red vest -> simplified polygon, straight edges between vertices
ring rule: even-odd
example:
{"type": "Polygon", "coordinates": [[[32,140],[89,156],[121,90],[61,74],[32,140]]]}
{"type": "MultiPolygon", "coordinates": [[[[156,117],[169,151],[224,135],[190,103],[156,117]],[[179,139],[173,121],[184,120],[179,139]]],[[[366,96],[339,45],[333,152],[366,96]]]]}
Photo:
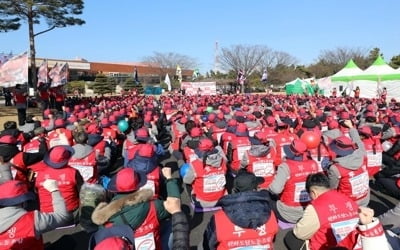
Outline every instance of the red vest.
{"type": "Polygon", "coordinates": [[[277,220],[273,212],[271,210],[271,215],[265,224],[255,229],[246,228],[242,228],[232,223],[228,216],[221,210],[216,212],[214,216],[215,217],[216,237],[218,243],[217,250],[240,249],[253,249],[251,248],[260,249],[273,249],[273,242],[278,230],[277,220]]]}
{"type": "Polygon", "coordinates": [[[283,150],[283,146],[288,145],[290,145],[293,140],[298,138],[297,137],[297,136],[293,134],[287,133],[289,132],[286,132],[282,133],[278,133],[274,138],[276,144],[277,154],[277,165],[280,165],[285,157],[286,156],[283,150]]]}
{"type": "Polygon", "coordinates": [[[250,142],[248,137],[236,137],[231,140],[232,153],[232,159],[228,159],[230,160],[230,169],[236,172],[240,169],[241,159],[242,159],[245,152],[251,148],[251,142],[250,142]]]}
{"type": "Polygon", "coordinates": [[[26,104],[27,100],[26,96],[23,94],[19,92],[16,92],[15,95],[15,102],[18,104],[26,104]]]}
{"type": "Polygon", "coordinates": [[[220,144],[222,147],[225,154],[227,153],[228,144],[236,137],[236,135],[232,133],[228,132],[224,132],[221,136],[220,140],[220,144]]]}
{"type": "Polygon", "coordinates": [[[289,169],[290,175],[288,178],[280,197],[281,202],[288,206],[294,207],[307,205],[311,200],[305,188],[305,183],[308,175],[313,174],[318,172],[318,167],[317,163],[313,160],[297,161],[286,159],[286,163],[289,169]]]}
{"type": "Polygon", "coordinates": [[[103,128],[103,131],[102,136],[107,140],[109,137],[111,140],[115,140],[116,138],[116,131],[110,128],[103,128]]]}
{"type": "Polygon", "coordinates": [[[192,185],[193,193],[200,199],[206,201],[210,201],[210,202],[218,200],[225,195],[226,191],[225,187],[226,181],[225,175],[227,171],[226,164],[223,160],[220,167],[218,168],[206,165],[204,167],[201,159],[197,159],[192,162],[193,169],[196,177],[192,185]]]}
{"type": "Polygon", "coordinates": [[[249,151],[246,152],[247,156],[248,162],[247,170],[252,173],[259,177],[263,177],[264,179],[264,183],[260,184],[259,187],[262,188],[266,188],[270,185],[274,178],[276,169],[274,164],[276,160],[276,149],[272,147],[271,147],[269,152],[267,156],[260,157],[254,156],[249,153],[249,151]]]}
{"type": "Polygon", "coordinates": [[[159,222],[157,216],[157,212],[153,201],[149,203],[150,206],[148,211],[147,216],[142,224],[136,229],[134,233],[135,243],[135,249],[146,249],[150,250],[154,249],[161,250],[161,245],[159,227],[159,222]]]}
{"type": "Polygon", "coordinates": [[[382,154],[383,150],[382,145],[378,139],[377,139],[368,138],[363,140],[367,155],[367,170],[369,174],[370,178],[381,170],[382,162],[382,154]]]}
{"type": "Polygon", "coordinates": [[[337,168],[341,177],[339,181],[339,185],[338,186],[337,191],[346,195],[352,199],[352,200],[357,201],[362,199],[366,197],[369,193],[369,179],[368,172],[366,166],[366,160],[364,160],[363,165],[356,170],[350,170],[336,163],[335,165],[337,168]]]}
{"type": "Polygon", "coordinates": [[[330,154],[328,149],[324,144],[320,143],[317,148],[307,150],[309,151],[312,158],[314,160],[317,162],[319,171],[321,172],[323,171],[321,163],[324,157],[330,157],[330,154]]]}
{"type": "Polygon", "coordinates": [[[85,182],[94,183],[98,182],[98,174],[96,160],[95,152],[94,151],[84,158],[80,159],[79,159],[72,157],[71,157],[69,161],[69,165],[79,171],[85,182]]]}
{"type": "Polygon", "coordinates": [[[358,205],[348,197],[334,190],[330,190],[322,194],[310,203],[314,206],[320,223],[320,229],[314,234],[310,240],[310,250],[326,250],[338,245],[344,246],[348,249],[353,249],[354,244],[346,245],[343,244],[348,241],[343,241],[356,227],[359,220],[358,215],[358,205]]]}
{"type": "Polygon", "coordinates": [[[64,128],[58,128],[48,133],[48,148],[50,148],[56,145],[65,145],[65,143],[64,142],[60,140],[60,136],[58,132],[56,131],[58,130],[61,132],[59,133],[64,133],[68,141],[68,144],[66,145],[71,146],[72,144],[72,135],[71,131],[64,128]]]}
{"type": "Polygon", "coordinates": [[[125,143],[124,147],[126,151],[126,156],[128,160],[129,160],[133,159],[136,153],[139,149],[141,145],[133,142],[127,139],[126,141],[125,139],[125,143]]]}
{"type": "Polygon", "coordinates": [[[278,134],[273,127],[263,127],[261,130],[262,132],[267,133],[267,139],[274,139],[275,141],[275,138],[278,134]]]}
{"type": "Polygon", "coordinates": [[[24,145],[23,150],[23,152],[30,153],[37,153],[39,152],[40,142],[38,138],[39,137],[36,137],[31,140],[31,141],[24,145]]]}
{"type": "Polygon", "coordinates": [[[221,142],[221,138],[224,133],[226,130],[226,128],[218,128],[218,127],[214,125],[211,129],[212,129],[212,138],[218,142],[219,143],[221,142]]]}
{"type": "Polygon", "coordinates": [[[184,146],[183,152],[184,158],[186,163],[191,163],[195,160],[199,158],[198,157],[194,150],[191,148],[187,146],[185,148],[184,146]]]}
{"type": "Polygon", "coordinates": [[[105,153],[105,148],[107,144],[107,142],[103,140],[103,141],[98,142],[97,144],[93,146],[93,150],[95,153],[97,150],[100,155],[104,155],[105,153]]]}
{"type": "Polygon", "coordinates": [[[25,164],[23,160],[23,152],[18,152],[10,161],[11,165],[12,163],[11,169],[12,175],[15,180],[19,180],[25,182],[27,181],[27,178],[26,173],[22,172],[27,170],[27,166],[25,164]]]}
{"type": "Polygon", "coordinates": [[[160,167],[156,167],[154,170],[146,175],[147,177],[147,181],[145,185],[140,188],[141,189],[151,189],[153,192],[153,197],[154,199],[158,199],[159,198],[160,190],[160,178],[161,174],[160,167]]]}
{"type": "Polygon", "coordinates": [[[42,237],[36,238],[35,234],[34,221],[34,212],[28,212],[22,216],[6,231],[0,234],[0,250],[8,250],[12,249],[19,250],[40,250],[44,249],[42,237]]]}
{"type": "Polygon", "coordinates": [[[31,167],[37,174],[36,176],[35,187],[38,193],[40,202],[40,212],[50,213],[54,212],[51,193],[43,187],[43,182],[47,179],[52,179],[56,180],[61,194],[65,201],[66,206],[68,211],[73,211],[79,207],[79,194],[76,185],[76,170],[70,167],[66,167],[58,169],[51,168],[42,162],[38,163],[31,167]]]}

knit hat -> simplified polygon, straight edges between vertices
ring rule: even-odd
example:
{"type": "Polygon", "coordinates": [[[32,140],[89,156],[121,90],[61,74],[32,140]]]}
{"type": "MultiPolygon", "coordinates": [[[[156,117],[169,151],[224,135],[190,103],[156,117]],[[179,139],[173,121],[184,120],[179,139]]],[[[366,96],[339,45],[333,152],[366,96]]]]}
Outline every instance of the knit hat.
{"type": "Polygon", "coordinates": [[[190,136],[193,137],[198,137],[202,136],[203,133],[201,129],[197,127],[195,127],[191,129],[190,132],[190,136]]]}

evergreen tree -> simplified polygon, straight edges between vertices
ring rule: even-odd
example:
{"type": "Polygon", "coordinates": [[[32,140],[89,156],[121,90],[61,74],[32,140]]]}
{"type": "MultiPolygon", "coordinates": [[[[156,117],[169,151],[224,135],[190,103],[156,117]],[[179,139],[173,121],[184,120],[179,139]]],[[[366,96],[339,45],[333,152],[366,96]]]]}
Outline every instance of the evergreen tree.
{"type": "Polygon", "coordinates": [[[112,88],[112,83],[109,82],[109,78],[108,78],[103,74],[97,74],[94,82],[92,86],[94,93],[99,94],[103,94],[110,93],[114,92],[112,88]]]}

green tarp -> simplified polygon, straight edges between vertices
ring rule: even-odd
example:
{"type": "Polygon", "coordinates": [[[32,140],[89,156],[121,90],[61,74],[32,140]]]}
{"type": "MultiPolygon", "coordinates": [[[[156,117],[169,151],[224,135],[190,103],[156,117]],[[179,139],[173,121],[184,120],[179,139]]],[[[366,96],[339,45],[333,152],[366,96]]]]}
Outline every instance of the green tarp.
{"type": "Polygon", "coordinates": [[[298,78],[297,79],[291,82],[285,84],[285,90],[287,95],[294,94],[305,94],[312,95],[314,92],[314,90],[312,86],[308,83],[298,78]]]}

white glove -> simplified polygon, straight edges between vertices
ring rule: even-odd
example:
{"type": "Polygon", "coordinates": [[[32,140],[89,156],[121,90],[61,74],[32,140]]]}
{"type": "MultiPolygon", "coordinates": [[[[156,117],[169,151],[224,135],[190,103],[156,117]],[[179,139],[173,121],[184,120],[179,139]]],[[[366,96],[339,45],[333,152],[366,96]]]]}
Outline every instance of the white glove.
{"type": "Polygon", "coordinates": [[[51,179],[47,179],[43,182],[43,186],[47,191],[51,192],[58,191],[58,185],[56,180],[51,179]]]}

